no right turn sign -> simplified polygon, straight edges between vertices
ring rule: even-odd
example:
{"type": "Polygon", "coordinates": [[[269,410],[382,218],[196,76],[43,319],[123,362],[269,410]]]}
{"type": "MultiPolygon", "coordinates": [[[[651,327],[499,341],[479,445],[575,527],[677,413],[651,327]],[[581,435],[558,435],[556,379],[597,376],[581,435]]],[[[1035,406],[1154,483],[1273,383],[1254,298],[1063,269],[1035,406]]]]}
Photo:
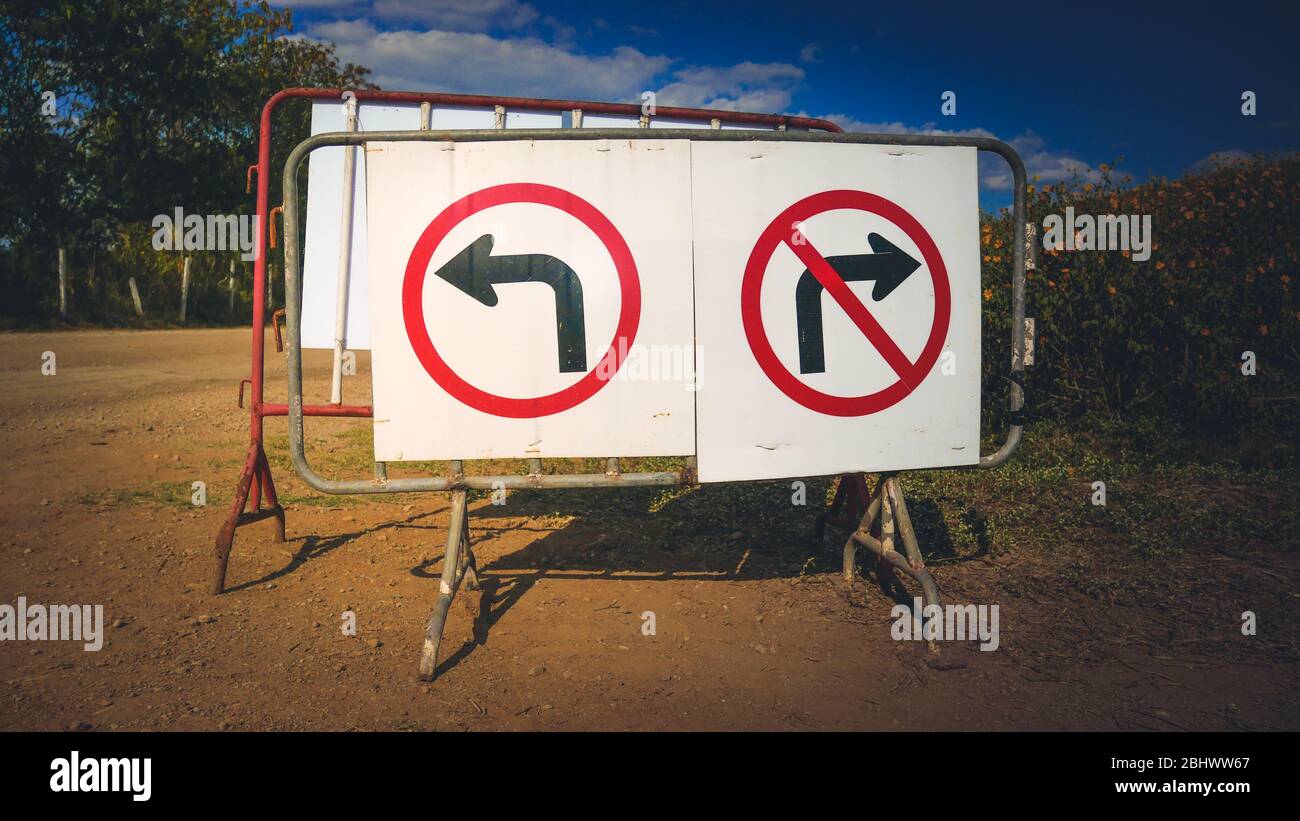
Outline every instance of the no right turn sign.
{"type": "Polygon", "coordinates": [[[764,142],[696,144],[693,148],[693,201],[697,339],[701,355],[697,411],[700,481],[722,481],[974,464],[978,461],[980,377],[978,214],[975,148],[805,144],[764,142]]]}

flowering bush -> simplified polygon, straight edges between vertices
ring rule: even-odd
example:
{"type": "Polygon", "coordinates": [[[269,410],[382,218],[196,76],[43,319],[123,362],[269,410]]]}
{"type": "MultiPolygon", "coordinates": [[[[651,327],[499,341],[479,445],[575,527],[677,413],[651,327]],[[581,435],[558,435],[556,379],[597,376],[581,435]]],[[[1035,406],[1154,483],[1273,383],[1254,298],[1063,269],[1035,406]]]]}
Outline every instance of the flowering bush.
{"type": "MultiPolygon", "coordinates": [[[[1105,164],[1097,174],[1060,184],[1030,186],[1026,218],[1038,228],[1038,265],[1028,276],[1028,315],[1037,318],[1037,359],[1028,376],[1031,418],[1109,423],[1119,428],[1155,430],[1181,437],[1199,436],[1226,440],[1248,431],[1271,438],[1270,444],[1294,452],[1290,427],[1300,403],[1300,313],[1293,293],[1300,268],[1300,154],[1219,165],[1186,178],[1131,187],[1105,164]],[[1064,214],[1068,205],[1078,214],[1152,215],[1153,238],[1150,260],[1136,263],[1129,252],[1044,250],[1041,237],[1044,217],[1064,214]],[[1254,352],[1256,376],[1242,375],[1245,352],[1254,352]]],[[[1010,307],[1011,219],[1006,212],[985,217],[981,225],[986,396],[1005,396],[1010,307]]],[[[999,428],[1006,423],[1005,413],[995,413],[986,422],[999,428]]]]}

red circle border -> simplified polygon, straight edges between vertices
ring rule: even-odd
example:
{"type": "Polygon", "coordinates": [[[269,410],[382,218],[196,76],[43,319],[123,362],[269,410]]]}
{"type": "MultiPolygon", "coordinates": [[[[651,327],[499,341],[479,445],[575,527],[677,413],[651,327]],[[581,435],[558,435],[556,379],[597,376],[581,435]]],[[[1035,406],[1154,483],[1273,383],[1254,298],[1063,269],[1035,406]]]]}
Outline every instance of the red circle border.
{"type": "Polygon", "coordinates": [[[793,204],[775,218],[759,237],[746,265],[741,290],[742,321],[749,345],[760,367],[777,388],[800,405],[823,414],[844,417],[864,416],[884,410],[906,397],[925,379],[941,353],[951,319],[951,291],[946,267],[934,241],[916,219],[899,205],[879,195],[853,190],[830,190],[809,196],[793,204]],[[761,318],[761,285],[772,255],[796,224],[827,210],[864,210],[882,217],[901,228],[918,248],[930,272],[934,287],[935,315],[930,334],[920,356],[912,366],[912,373],[922,375],[910,386],[901,378],[889,387],[863,396],[847,397],[821,392],[800,381],[780,361],[768,340],[761,318]]]}
{"type": "Polygon", "coordinates": [[[508,418],[537,418],[569,410],[592,396],[618,372],[632,345],[639,326],[641,303],[639,277],[631,251],[613,223],[590,203],[572,193],[553,186],[531,183],[513,183],[494,186],[469,194],[448,206],[427,226],[415,244],[407,263],[402,288],[402,307],[407,336],[420,363],[437,384],[462,403],[485,413],[508,418]],[[572,385],[554,393],[534,398],[516,398],[499,396],[477,388],[455,373],[438,353],[429,336],[423,306],[423,288],[432,256],[451,229],[470,216],[497,205],[529,203],[554,207],[578,219],[598,237],[612,258],[621,288],[620,312],[613,339],[605,354],[592,370],[572,385]]]}

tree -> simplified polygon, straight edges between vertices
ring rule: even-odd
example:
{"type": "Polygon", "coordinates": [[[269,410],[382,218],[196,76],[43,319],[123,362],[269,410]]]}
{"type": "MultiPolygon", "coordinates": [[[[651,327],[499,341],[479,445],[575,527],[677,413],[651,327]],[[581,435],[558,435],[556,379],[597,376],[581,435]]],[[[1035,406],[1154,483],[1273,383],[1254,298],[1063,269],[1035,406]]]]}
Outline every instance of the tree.
{"type": "MultiPolygon", "coordinates": [[[[47,293],[48,276],[38,267],[56,245],[111,249],[126,227],[142,224],[179,206],[189,213],[248,214],[254,205],[244,192],[245,168],[256,160],[258,116],[266,98],[283,87],[303,85],[369,87],[367,69],[338,61],[332,46],[292,37],[292,13],[247,0],[0,0],[0,38],[6,50],[0,65],[0,171],[6,183],[0,194],[0,254],[4,283],[32,299],[32,279],[47,293]],[[41,111],[50,91],[58,101],[55,117],[41,111]]],[[[287,106],[275,126],[288,146],[308,133],[309,106],[287,106]]]]}

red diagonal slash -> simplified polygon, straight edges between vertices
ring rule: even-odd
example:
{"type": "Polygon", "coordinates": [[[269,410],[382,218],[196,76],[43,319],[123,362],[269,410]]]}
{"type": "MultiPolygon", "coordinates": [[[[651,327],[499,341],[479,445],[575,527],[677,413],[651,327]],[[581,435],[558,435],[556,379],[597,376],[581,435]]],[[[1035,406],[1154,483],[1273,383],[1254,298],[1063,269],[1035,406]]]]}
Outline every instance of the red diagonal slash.
{"type": "Polygon", "coordinates": [[[914,380],[915,365],[898,347],[889,335],[828,262],[805,238],[803,244],[796,244],[785,238],[785,243],[849,317],[898,375],[901,381],[911,389],[915,387],[914,380]]]}

